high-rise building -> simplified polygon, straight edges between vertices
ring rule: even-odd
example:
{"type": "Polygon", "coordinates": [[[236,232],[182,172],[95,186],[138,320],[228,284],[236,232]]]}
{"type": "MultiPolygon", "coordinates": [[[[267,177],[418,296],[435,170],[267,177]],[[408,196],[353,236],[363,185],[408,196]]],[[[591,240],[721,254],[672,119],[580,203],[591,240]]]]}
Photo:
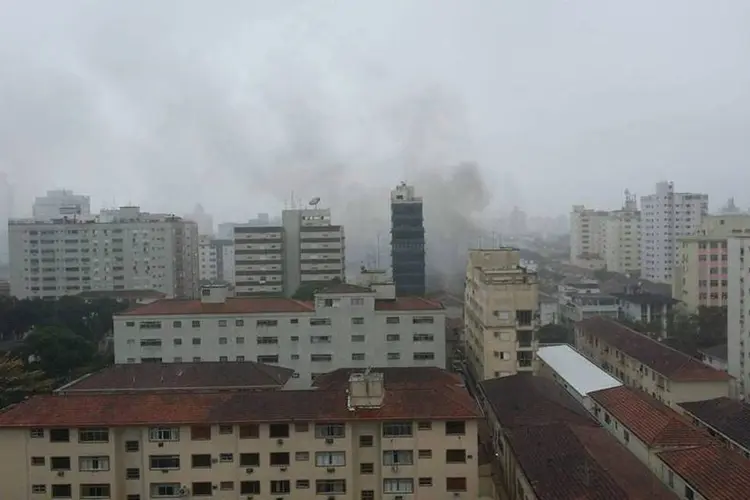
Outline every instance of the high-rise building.
{"type": "Polygon", "coordinates": [[[673,297],[683,303],[685,307],[694,312],[701,306],[727,306],[728,296],[728,254],[727,239],[736,236],[750,236],[750,214],[736,213],[725,213],[727,214],[705,216],[701,224],[692,236],[678,238],[678,260],[674,269],[673,290],[673,297]]]}
{"type": "Polygon", "coordinates": [[[91,214],[90,209],[90,196],[78,195],[70,190],[49,190],[45,196],[36,197],[33,207],[33,218],[40,221],[45,221],[67,217],[69,218],[80,217],[86,218],[91,214]]]}
{"type": "Polygon", "coordinates": [[[575,205],[570,215],[570,261],[572,265],[595,269],[605,268],[604,248],[605,242],[605,227],[609,212],[602,210],[587,209],[582,205],[575,205]]]}
{"type": "Polygon", "coordinates": [[[403,183],[391,191],[391,260],[397,296],[421,296],[425,294],[426,285],[425,262],[425,235],[422,198],[416,196],[414,187],[403,183]]]}
{"type": "Polygon", "coordinates": [[[11,186],[4,172],[0,172],[0,263],[7,263],[8,259],[8,222],[11,217],[13,212],[13,202],[11,186]]]}
{"type": "Polygon", "coordinates": [[[234,279],[234,262],[233,241],[230,239],[216,239],[206,235],[201,235],[199,246],[199,274],[201,282],[218,282],[233,283],[234,279]]]}
{"type": "Polygon", "coordinates": [[[185,216],[185,219],[195,222],[198,226],[199,235],[204,235],[213,236],[214,232],[213,221],[212,215],[206,212],[202,205],[199,202],[195,207],[192,213],[185,216]]]}
{"type": "Polygon", "coordinates": [[[672,182],[658,182],[656,186],[656,193],[641,198],[642,219],[641,224],[642,231],[641,244],[641,276],[645,279],[652,281],[671,284],[673,280],[673,270],[677,262],[677,238],[692,235],[699,226],[704,216],[708,214],[708,195],[696,193],[676,193],[672,182]]]}
{"type": "Polygon", "coordinates": [[[199,283],[198,250],[198,233],[196,224],[171,215],[143,213],[138,207],[123,207],[118,210],[103,212],[99,217],[86,219],[12,220],[9,225],[10,253],[10,278],[12,295],[20,298],[33,297],[49,298],[77,294],[84,291],[153,290],[177,298],[191,298],[197,296],[199,283]]]}
{"type": "Polygon", "coordinates": [[[538,342],[534,333],[539,323],[538,277],[520,265],[520,251],[512,248],[470,250],[467,267],[464,306],[464,330],[467,360],[473,376],[479,380],[512,375],[521,372],[532,372],[538,342]]]}
{"type": "Polygon", "coordinates": [[[330,209],[309,208],[282,211],[282,225],[260,225],[250,224],[235,226],[234,231],[234,248],[236,296],[243,297],[261,295],[281,295],[292,296],[302,284],[330,282],[335,279],[345,280],[345,236],[343,226],[332,224],[330,209]]]}
{"type": "Polygon", "coordinates": [[[734,396],[743,399],[750,397],[750,318],[747,312],[750,305],[750,281],[746,278],[750,273],[750,237],[733,236],[726,240],[727,269],[726,277],[727,283],[727,351],[728,373],[736,379],[734,396]]]}
{"type": "Polygon", "coordinates": [[[605,267],[608,271],[626,274],[639,270],[640,266],[641,215],[637,208],[636,197],[626,190],[625,195],[625,203],[622,209],[610,212],[604,221],[603,251],[605,263],[605,267]]]}

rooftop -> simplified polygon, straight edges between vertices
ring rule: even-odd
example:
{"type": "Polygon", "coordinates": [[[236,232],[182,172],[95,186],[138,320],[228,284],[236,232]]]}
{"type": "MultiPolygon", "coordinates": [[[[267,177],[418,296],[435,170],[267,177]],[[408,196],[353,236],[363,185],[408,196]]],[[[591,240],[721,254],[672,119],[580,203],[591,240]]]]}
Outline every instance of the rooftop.
{"type": "Polygon", "coordinates": [[[674,381],[680,382],[715,381],[727,381],[732,379],[727,373],[714,369],[691,357],[635,331],[616,321],[601,317],[594,317],[582,321],[577,324],[578,328],[597,337],[614,348],[637,360],[658,373],[674,381]]]}
{"type": "Polygon", "coordinates": [[[623,385],[618,380],[602,370],[570,346],[565,344],[542,347],[538,348],[538,357],[548,365],[564,379],[575,391],[584,396],[589,394],[590,392],[623,385]]]}
{"type": "Polygon", "coordinates": [[[728,358],[728,343],[723,343],[711,347],[698,349],[699,352],[707,356],[726,362],[728,358]]]}
{"type": "Polygon", "coordinates": [[[326,294],[370,294],[374,293],[371,289],[366,287],[345,283],[337,283],[318,291],[317,293],[326,294]]]}
{"type": "MultiPolygon", "coordinates": [[[[160,300],[144,305],[136,307],[120,314],[122,316],[217,315],[242,315],[265,314],[304,313],[315,313],[315,307],[312,302],[295,300],[290,298],[237,298],[231,297],[222,302],[211,303],[198,300],[166,299],[160,300]]],[[[402,297],[391,300],[387,299],[375,300],[375,309],[379,311],[419,311],[442,310],[442,305],[438,302],[419,297],[402,297]]]]}
{"type": "Polygon", "coordinates": [[[650,448],[703,446],[717,443],[707,433],[695,427],[678,414],[657,400],[642,392],[625,386],[621,386],[590,393],[591,399],[597,403],[650,448]]]}
{"type": "Polygon", "coordinates": [[[199,363],[152,363],[112,365],[100,371],[89,374],[60,388],[57,392],[68,393],[117,392],[200,390],[238,390],[242,389],[279,388],[286,384],[294,372],[290,369],[253,362],[201,362],[199,363]]]}
{"type": "Polygon", "coordinates": [[[680,403],[681,407],[691,415],[746,449],[750,449],[750,405],[724,397],[704,401],[680,403]]]}
{"type": "Polygon", "coordinates": [[[477,419],[482,415],[468,391],[456,385],[456,377],[446,371],[431,369],[429,377],[422,374],[422,368],[410,368],[413,377],[403,373],[402,378],[414,378],[423,382],[410,385],[387,384],[381,407],[350,411],[347,407],[348,382],[333,381],[324,388],[316,390],[201,393],[169,393],[42,395],[33,397],[0,413],[0,427],[54,427],[176,425],[232,423],[277,422],[294,420],[309,421],[395,420],[419,420],[477,419]]]}
{"type": "Polygon", "coordinates": [[[750,461],[731,451],[719,445],[666,451],[658,453],[659,458],[665,463],[678,475],[684,479],[704,498],[714,500],[735,500],[748,498],[750,490],[750,461]]]}
{"type": "Polygon", "coordinates": [[[610,293],[614,296],[621,300],[636,304],[663,305],[672,305],[677,303],[678,301],[671,297],[659,294],[646,292],[634,293],[625,293],[622,292],[618,293],[610,293]]]}

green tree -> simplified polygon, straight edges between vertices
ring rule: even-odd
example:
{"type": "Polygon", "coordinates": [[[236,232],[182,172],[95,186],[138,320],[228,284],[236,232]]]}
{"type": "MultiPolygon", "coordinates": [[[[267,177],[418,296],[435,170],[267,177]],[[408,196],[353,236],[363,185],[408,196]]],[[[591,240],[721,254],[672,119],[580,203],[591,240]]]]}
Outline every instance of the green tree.
{"type": "Polygon", "coordinates": [[[95,361],[97,352],[95,344],[88,340],[66,329],[59,327],[42,327],[36,329],[25,338],[19,351],[29,362],[30,368],[41,369],[47,377],[60,381],[71,378],[83,371],[95,361]]]}
{"type": "Polygon", "coordinates": [[[18,358],[6,354],[0,357],[0,408],[19,402],[31,394],[50,391],[52,387],[51,381],[47,379],[42,371],[38,370],[27,370],[22,360],[18,358]]]}

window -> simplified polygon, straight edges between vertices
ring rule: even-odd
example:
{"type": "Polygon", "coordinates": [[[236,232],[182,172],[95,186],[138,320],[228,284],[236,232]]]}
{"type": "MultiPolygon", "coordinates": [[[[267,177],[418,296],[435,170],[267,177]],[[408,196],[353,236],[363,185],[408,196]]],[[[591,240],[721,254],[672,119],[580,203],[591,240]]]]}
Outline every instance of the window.
{"type": "Polygon", "coordinates": [[[126,496],[126,500],[141,500],[140,494],[129,494],[126,496]]]}
{"type": "Polygon", "coordinates": [[[413,360],[434,360],[435,356],[434,353],[430,352],[415,352],[413,355],[413,360]]]}
{"type": "Polygon", "coordinates": [[[670,488],[674,488],[674,474],[672,470],[668,470],[667,477],[668,475],[668,484],[670,488]]]}
{"type": "Polygon", "coordinates": [[[109,430],[106,428],[92,428],[90,429],[80,429],[78,433],[79,441],[81,443],[105,443],[109,441],[109,430]]]}
{"type": "Polygon", "coordinates": [[[418,453],[419,460],[420,459],[431,459],[432,457],[432,450],[428,449],[420,449],[418,453]]]}
{"type": "Polygon", "coordinates": [[[72,498],[72,488],[70,484],[53,484],[51,487],[51,495],[53,499],[59,498],[63,498],[68,499],[72,498]]]}
{"type": "Polygon", "coordinates": [[[343,479],[320,479],[316,481],[316,494],[322,495],[329,494],[346,494],[346,481],[343,479]]]}
{"type": "Polygon", "coordinates": [[[430,316],[417,316],[412,318],[412,323],[415,324],[433,324],[434,322],[434,318],[430,316]]]}
{"type": "Polygon", "coordinates": [[[260,355],[256,357],[257,362],[271,364],[280,362],[279,361],[279,356],[277,355],[260,355]]]}
{"type": "Polygon", "coordinates": [[[260,465],[260,457],[259,453],[240,453],[240,466],[245,467],[255,467],[260,465]]]}
{"type": "Polygon", "coordinates": [[[276,320],[257,320],[256,323],[256,327],[274,327],[278,325],[278,321],[276,320]]]}
{"type": "Polygon", "coordinates": [[[465,421],[446,421],[445,426],[445,431],[446,435],[465,435],[466,432],[465,427],[465,421]]]}
{"type": "Polygon", "coordinates": [[[45,464],[45,457],[41,456],[33,456],[35,457],[31,457],[30,464],[33,466],[44,466],[45,464]]]}
{"type": "Polygon", "coordinates": [[[432,422],[428,421],[421,421],[419,422],[418,423],[418,430],[431,430],[432,428],[432,422]]]}
{"type": "Polygon", "coordinates": [[[179,455],[153,455],[149,457],[149,465],[151,470],[176,470],[180,468],[180,459],[179,455]]]}
{"type": "Polygon", "coordinates": [[[237,356],[236,359],[237,362],[244,362],[245,360],[245,356],[237,356]]]}
{"type": "Polygon", "coordinates": [[[459,492],[466,491],[467,487],[467,482],[465,477],[447,477],[446,480],[446,490],[450,492],[459,492]]]}
{"type": "Polygon", "coordinates": [[[404,465],[413,465],[414,461],[413,460],[414,455],[412,450],[388,450],[383,452],[383,465],[389,466],[404,465]]]}
{"type": "Polygon", "coordinates": [[[386,337],[386,341],[391,342],[395,342],[400,340],[400,335],[398,334],[387,334],[386,337]]]}
{"type": "Polygon", "coordinates": [[[625,442],[628,443],[629,443],[630,437],[629,433],[627,430],[623,429],[623,437],[625,442]]]}
{"type": "Polygon", "coordinates": [[[244,495],[252,495],[261,493],[260,481],[241,481],[240,486],[240,493],[244,495]]]}
{"type": "Polygon", "coordinates": [[[211,468],[212,461],[210,454],[193,454],[191,457],[191,468],[211,468]]]}
{"type": "Polygon", "coordinates": [[[356,318],[352,318],[351,321],[352,325],[363,325],[364,323],[364,318],[360,317],[354,317],[356,318]]]}
{"type": "Polygon", "coordinates": [[[222,463],[231,463],[234,461],[233,454],[231,453],[220,453],[219,456],[219,462],[222,463]]]}
{"type": "Polygon", "coordinates": [[[388,478],[384,479],[383,488],[384,493],[393,494],[408,494],[413,493],[414,487],[414,482],[412,478],[388,478]]]}
{"type": "Polygon", "coordinates": [[[201,324],[200,320],[192,320],[191,324],[192,328],[200,328],[201,324]]]}
{"type": "Polygon", "coordinates": [[[410,437],[413,435],[412,422],[395,422],[393,423],[387,423],[383,424],[383,437],[410,437]]]}
{"type": "Polygon", "coordinates": [[[219,428],[219,434],[223,434],[225,435],[229,434],[233,434],[233,426],[231,425],[220,425],[219,428]]]}
{"type": "Polygon", "coordinates": [[[331,324],[331,319],[329,318],[310,318],[309,323],[310,326],[330,326],[331,324]]]}
{"type": "Polygon", "coordinates": [[[310,340],[312,344],[323,343],[331,343],[331,336],[326,336],[314,335],[310,337],[310,340]]]}
{"type": "Polygon", "coordinates": [[[289,424],[269,424],[269,437],[274,438],[285,438],[289,437],[289,424]]]}
{"type": "Polygon", "coordinates": [[[197,356],[194,356],[192,359],[193,362],[201,362],[201,357],[197,356]]]}
{"type": "Polygon", "coordinates": [[[400,360],[400,353],[388,353],[387,355],[387,359],[390,360],[400,360]]]}
{"type": "Polygon", "coordinates": [[[110,462],[108,456],[93,456],[91,457],[79,457],[79,470],[91,472],[92,471],[106,471],[110,470],[110,462]]]}
{"type": "Polygon", "coordinates": [[[290,454],[287,452],[273,452],[269,454],[270,466],[288,466],[290,463],[290,454]]]}
{"type": "Polygon", "coordinates": [[[271,494],[283,494],[290,493],[291,489],[291,482],[288,480],[277,480],[275,481],[271,481],[271,494]]]}
{"type": "Polygon", "coordinates": [[[136,480],[140,479],[140,469],[136,468],[127,468],[126,471],[126,479],[129,480],[136,480]]]}
{"type": "Polygon", "coordinates": [[[82,484],[80,487],[80,499],[106,499],[111,498],[110,493],[110,484],[82,484]]]}
{"type": "Polygon", "coordinates": [[[387,317],[386,320],[386,324],[399,324],[400,322],[400,318],[398,317],[387,317]]]}
{"type": "Polygon", "coordinates": [[[299,323],[299,319],[295,318],[291,319],[290,320],[290,324],[297,324],[299,323]]]}
{"type": "Polygon", "coordinates": [[[221,327],[227,327],[227,320],[219,320],[218,322],[218,326],[221,327]]]}
{"type": "Polygon", "coordinates": [[[310,484],[309,480],[303,479],[298,479],[300,480],[296,480],[296,484],[295,485],[296,489],[308,489],[310,488],[310,484]]]}
{"type": "Polygon", "coordinates": [[[192,345],[201,345],[201,338],[195,337],[193,338],[192,339],[192,345]]]}
{"type": "Polygon", "coordinates": [[[466,451],[463,449],[450,449],[446,451],[446,463],[466,463],[466,451]]]}
{"type": "Polygon", "coordinates": [[[359,446],[362,447],[372,447],[374,443],[374,437],[371,435],[363,435],[359,437],[359,446]]]}
{"type": "Polygon", "coordinates": [[[261,336],[257,337],[257,344],[261,345],[265,345],[278,344],[278,337],[270,336],[261,336]]]}
{"type": "Polygon", "coordinates": [[[50,442],[69,442],[70,438],[70,433],[69,429],[50,429],[50,442]]]}
{"type": "Polygon", "coordinates": [[[365,340],[365,335],[358,334],[356,335],[351,335],[351,342],[364,342],[365,340]]]}
{"type": "Polygon", "coordinates": [[[46,485],[42,484],[35,484],[33,485],[32,486],[32,494],[45,494],[46,492],[46,485]]]}
{"type": "Polygon", "coordinates": [[[685,499],[688,500],[694,500],[694,491],[687,485],[685,485],[685,499]]]}
{"type": "Polygon", "coordinates": [[[193,482],[191,490],[192,496],[212,496],[213,490],[213,486],[211,482],[193,482]]]}
{"type": "Polygon", "coordinates": [[[244,327],[244,320],[242,319],[236,319],[235,322],[235,326],[238,327],[244,327]]]}
{"type": "Polygon", "coordinates": [[[228,341],[227,337],[219,337],[218,342],[219,340],[219,345],[227,345],[228,341]]]}
{"type": "Polygon", "coordinates": [[[365,298],[361,297],[350,298],[350,302],[352,306],[363,306],[364,304],[364,299],[365,298]]]}
{"type": "Polygon", "coordinates": [[[222,481],[221,483],[220,481],[219,489],[222,491],[233,491],[234,489],[234,482],[230,481],[222,481]]]}
{"type": "Polygon", "coordinates": [[[150,486],[150,492],[152,497],[159,498],[168,497],[166,498],[177,497],[178,493],[181,488],[181,483],[152,483],[150,486]]]}
{"type": "Polygon", "coordinates": [[[309,452],[296,452],[295,455],[295,461],[309,461],[309,452]]]}
{"type": "Polygon", "coordinates": [[[179,441],[179,428],[154,427],[149,429],[149,441],[179,441]]]}
{"type": "Polygon", "coordinates": [[[360,466],[360,473],[363,474],[373,474],[374,472],[374,464],[372,463],[361,463],[360,466]]]}
{"type": "Polygon", "coordinates": [[[126,441],[125,444],[125,451],[128,452],[138,452],[139,450],[139,442],[137,441],[126,441]]]}
{"type": "Polygon", "coordinates": [[[178,346],[182,345],[182,339],[180,338],[174,338],[173,340],[173,344],[176,346],[178,346]]]}
{"type": "Polygon", "coordinates": [[[360,497],[360,500],[374,500],[375,498],[374,494],[374,490],[362,490],[360,497]]]}
{"type": "Polygon", "coordinates": [[[419,487],[432,487],[433,483],[431,477],[420,477],[418,481],[419,487]]]}
{"type": "Polygon", "coordinates": [[[70,457],[50,457],[50,470],[71,470],[71,464],[70,457]]]}
{"type": "Polygon", "coordinates": [[[352,361],[364,361],[365,359],[365,353],[353,353],[351,357],[352,361]]]}
{"type": "Polygon", "coordinates": [[[422,334],[416,333],[418,334],[413,334],[413,341],[416,342],[430,342],[434,341],[434,335],[430,334],[422,334]]]}
{"type": "Polygon", "coordinates": [[[249,424],[245,425],[241,425],[239,428],[240,439],[255,439],[259,438],[259,425],[255,424],[249,424]]]}
{"type": "Polygon", "coordinates": [[[182,322],[180,321],[173,321],[173,328],[181,328],[182,326],[182,322]]]}
{"type": "Polygon", "coordinates": [[[315,457],[316,467],[342,467],[346,465],[345,452],[341,451],[335,452],[316,452],[315,457]]]}
{"type": "Polygon", "coordinates": [[[315,424],[315,437],[319,439],[332,438],[341,438],[345,437],[345,424],[341,423],[334,423],[330,424],[315,424]]]}
{"type": "Polygon", "coordinates": [[[161,347],[162,345],[162,340],[160,339],[142,339],[140,342],[141,347],[161,347]]]}
{"type": "Polygon", "coordinates": [[[243,337],[236,337],[235,341],[236,343],[236,344],[240,345],[244,344],[245,338],[243,337]]]}
{"type": "Polygon", "coordinates": [[[312,362],[328,362],[332,361],[332,355],[330,354],[311,354],[310,358],[312,362]]]}
{"type": "Polygon", "coordinates": [[[191,429],[191,440],[195,441],[196,440],[211,440],[211,426],[192,426],[191,429]]]}
{"type": "Polygon", "coordinates": [[[30,431],[30,437],[33,438],[43,438],[44,436],[44,429],[42,428],[31,428],[30,431]]]}
{"type": "Polygon", "coordinates": [[[309,424],[305,422],[298,422],[294,424],[294,428],[295,432],[308,432],[309,428],[309,424]]]}
{"type": "Polygon", "coordinates": [[[226,362],[228,361],[228,357],[226,356],[220,356],[219,358],[219,362],[226,362]]]}

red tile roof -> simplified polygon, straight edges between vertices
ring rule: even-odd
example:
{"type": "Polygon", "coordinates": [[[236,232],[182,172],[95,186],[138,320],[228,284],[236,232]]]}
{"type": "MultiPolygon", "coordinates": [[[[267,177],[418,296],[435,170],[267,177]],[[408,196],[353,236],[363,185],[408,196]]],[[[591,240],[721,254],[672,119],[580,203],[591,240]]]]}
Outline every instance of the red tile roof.
{"type": "Polygon", "coordinates": [[[658,453],[658,457],[678,475],[682,478],[704,498],[712,500],[736,500],[747,499],[750,495],[750,461],[739,455],[720,446],[714,446],[665,451],[658,453]]]}
{"type": "Polygon", "coordinates": [[[716,444],[714,440],[705,432],[695,427],[681,416],[657,400],[642,392],[625,386],[620,386],[589,393],[590,398],[616,419],[649,447],[661,448],[666,447],[681,447],[702,446],[716,444]]]}
{"type": "MultiPolygon", "coordinates": [[[[315,421],[451,419],[476,419],[482,415],[468,391],[452,384],[446,386],[446,381],[454,378],[436,377],[416,388],[402,387],[386,389],[382,406],[375,409],[359,409],[351,412],[347,406],[347,385],[333,384],[322,390],[241,392],[237,393],[158,393],[75,395],[47,395],[34,397],[0,413],[0,427],[48,427],[63,426],[72,427],[91,426],[182,425],[206,423],[234,423],[303,420],[315,421]]],[[[417,374],[422,368],[412,368],[417,374]]]]}
{"type": "Polygon", "coordinates": [[[224,389],[241,390],[249,390],[261,388],[281,388],[292,376],[294,371],[290,369],[247,361],[249,362],[150,363],[113,365],[79,379],[59,389],[58,392],[67,393],[116,392],[196,390],[213,391],[224,389]]]}
{"type": "Polygon", "coordinates": [[[724,397],[702,401],[681,403],[680,406],[688,413],[745,448],[750,450],[750,404],[724,397]]]}
{"type": "Polygon", "coordinates": [[[658,373],[672,380],[680,382],[703,381],[728,381],[732,378],[725,372],[714,369],[691,357],[633,330],[614,320],[601,317],[593,317],[577,323],[577,327],[584,332],[592,335],[616,349],[637,360],[658,373]]]}
{"type": "MultiPolygon", "coordinates": [[[[205,303],[200,300],[166,299],[153,302],[146,305],[136,307],[120,314],[123,316],[158,316],[181,315],[239,315],[262,314],[299,313],[315,313],[315,307],[312,302],[295,300],[288,298],[228,298],[222,303],[205,303]]],[[[418,297],[401,297],[393,300],[383,299],[375,300],[375,309],[379,311],[426,311],[443,309],[441,303],[418,297]]]]}

